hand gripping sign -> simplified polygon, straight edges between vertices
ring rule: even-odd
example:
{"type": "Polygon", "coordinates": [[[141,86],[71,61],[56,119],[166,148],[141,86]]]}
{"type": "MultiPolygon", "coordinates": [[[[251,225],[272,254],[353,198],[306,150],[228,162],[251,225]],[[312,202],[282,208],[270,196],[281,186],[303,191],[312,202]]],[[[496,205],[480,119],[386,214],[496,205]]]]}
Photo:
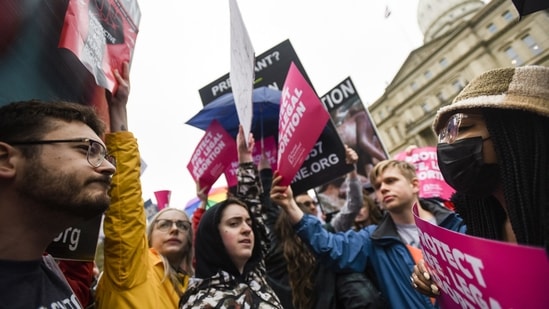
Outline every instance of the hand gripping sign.
{"type": "Polygon", "coordinates": [[[209,189],[216,181],[225,170],[230,163],[233,154],[236,153],[236,143],[233,139],[215,119],[208,128],[195,150],[187,167],[195,181],[198,181],[201,188],[205,187],[209,189]]]}
{"type": "Polygon", "coordinates": [[[282,178],[280,185],[285,186],[289,185],[304,161],[317,141],[329,119],[329,114],[325,109],[314,91],[294,64],[292,63],[289,70],[282,92],[279,120],[278,161],[277,169],[282,178]]]}

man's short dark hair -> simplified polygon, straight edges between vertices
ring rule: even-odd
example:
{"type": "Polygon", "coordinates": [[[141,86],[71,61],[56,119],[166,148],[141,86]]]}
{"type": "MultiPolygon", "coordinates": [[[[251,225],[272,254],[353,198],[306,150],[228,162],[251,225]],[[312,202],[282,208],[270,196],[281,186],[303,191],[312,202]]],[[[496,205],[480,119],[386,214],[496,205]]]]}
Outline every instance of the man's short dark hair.
{"type": "Polygon", "coordinates": [[[70,122],[76,121],[81,122],[89,126],[98,136],[102,137],[105,132],[105,124],[98,116],[93,108],[85,105],[61,101],[46,102],[37,100],[30,100],[11,103],[7,105],[0,107],[0,141],[8,142],[13,141],[38,140],[55,128],[50,120],[55,119],[70,122]]]}

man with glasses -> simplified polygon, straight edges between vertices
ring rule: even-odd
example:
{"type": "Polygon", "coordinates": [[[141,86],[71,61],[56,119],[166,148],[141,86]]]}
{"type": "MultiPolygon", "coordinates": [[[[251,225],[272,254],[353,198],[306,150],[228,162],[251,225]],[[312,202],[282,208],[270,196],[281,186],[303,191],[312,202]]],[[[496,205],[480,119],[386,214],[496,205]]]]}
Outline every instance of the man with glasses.
{"type": "Polygon", "coordinates": [[[101,214],[108,208],[110,201],[108,192],[115,169],[114,160],[109,156],[101,139],[104,133],[104,125],[92,108],[83,105],[63,102],[26,101],[8,104],[0,108],[0,214],[0,301],[2,306],[8,308],[45,308],[64,307],[81,308],[79,301],[65,280],[63,275],[51,257],[42,258],[44,251],[53,238],[66,228],[101,214]]]}
{"type": "Polygon", "coordinates": [[[310,214],[316,217],[318,213],[317,204],[310,195],[306,192],[296,196],[295,199],[297,204],[301,209],[304,213],[310,214]]]}

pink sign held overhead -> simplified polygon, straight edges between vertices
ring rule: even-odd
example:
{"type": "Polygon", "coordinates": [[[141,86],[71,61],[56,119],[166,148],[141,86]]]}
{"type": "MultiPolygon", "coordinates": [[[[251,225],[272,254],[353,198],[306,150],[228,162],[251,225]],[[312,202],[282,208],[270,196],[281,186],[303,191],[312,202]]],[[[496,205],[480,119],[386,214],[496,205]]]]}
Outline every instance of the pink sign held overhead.
{"type": "Polygon", "coordinates": [[[394,159],[409,162],[415,166],[417,176],[420,182],[420,187],[419,196],[422,198],[428,198],[437,197],[448,200],[455,191],[451,186],[446,183],[440,171],[438,164],[436,147],[416,147],[406,151],[395,155],[394,159]]]}
{"type": "MultiPolygon", "coordinates": [[[[263,151],[268,160],[273,171],[276,169],[277,150],[276,145],[275,139],[273,136],[269,136],[259,142],[255,143],[252,155],[253,155],[253,162],[258,165],[263,151]]],[[[237,172],[239,164],[238,161],[237,154],[235,153],[230,164],[227,167],[224,173],[228,187],[232,187],[236,186],[238,181],[237,176],[237,172]]]]}
{"type": "Polygon", "coordinates": [[[224,171],[230,163],[236,152],[236,143],[220,124],[216,119],[210,125],[195,150],[187,167],[195,181],[198,181],[202,188],[210,188],[224,171]]]}
{"type": "Polygon", "coordinates": [[[161,190],[159,191],[155,191],[154,194],[156,198],[157,202],[157,210],[159,211],[165,208],[169,207],[171,192],[170,190],[161,190]]]}
{"type": "Polygon", "coordinates": [[[549,295],[547,288],[549,281],[549,259],[544,249],[518,245],[484,239],[454,232],[437,226],[425,221],[417,216],[417,206],[414,206],[415,221],[419,230],[420,240],[424,258],[430,269],[433,279],[442,292],[439,298],[440,308],[546,308],[549,304],[549,295]]]}
{"type": "Polygon", "coordinates": [[[330,117],[320,100],[314,91],[292,61],[283,87],[280,108],[277,170],[282,177],[280,184],[282,186],[290,185],[294,177],[318,139],[326,125],[330,117]]]}

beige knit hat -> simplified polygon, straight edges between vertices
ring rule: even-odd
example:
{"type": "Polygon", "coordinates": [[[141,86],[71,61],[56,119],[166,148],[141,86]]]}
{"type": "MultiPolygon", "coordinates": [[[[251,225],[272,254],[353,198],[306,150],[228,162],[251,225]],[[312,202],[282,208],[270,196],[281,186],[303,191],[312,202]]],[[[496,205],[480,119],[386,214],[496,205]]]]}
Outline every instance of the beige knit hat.
{"type": "Polygon", "coordinates": [[[539,66],[522,66],[524,67],[495,69],[486,72],[475,78],[460,92],[451,105],[443,107],[438,111],[433,124],[434,131],[438,133],[447,122],[450,116],[458,112],[481,108],[494,108],[523,110],[533,112],[544,116],[549,117],[549,67],[539,66]]]}

